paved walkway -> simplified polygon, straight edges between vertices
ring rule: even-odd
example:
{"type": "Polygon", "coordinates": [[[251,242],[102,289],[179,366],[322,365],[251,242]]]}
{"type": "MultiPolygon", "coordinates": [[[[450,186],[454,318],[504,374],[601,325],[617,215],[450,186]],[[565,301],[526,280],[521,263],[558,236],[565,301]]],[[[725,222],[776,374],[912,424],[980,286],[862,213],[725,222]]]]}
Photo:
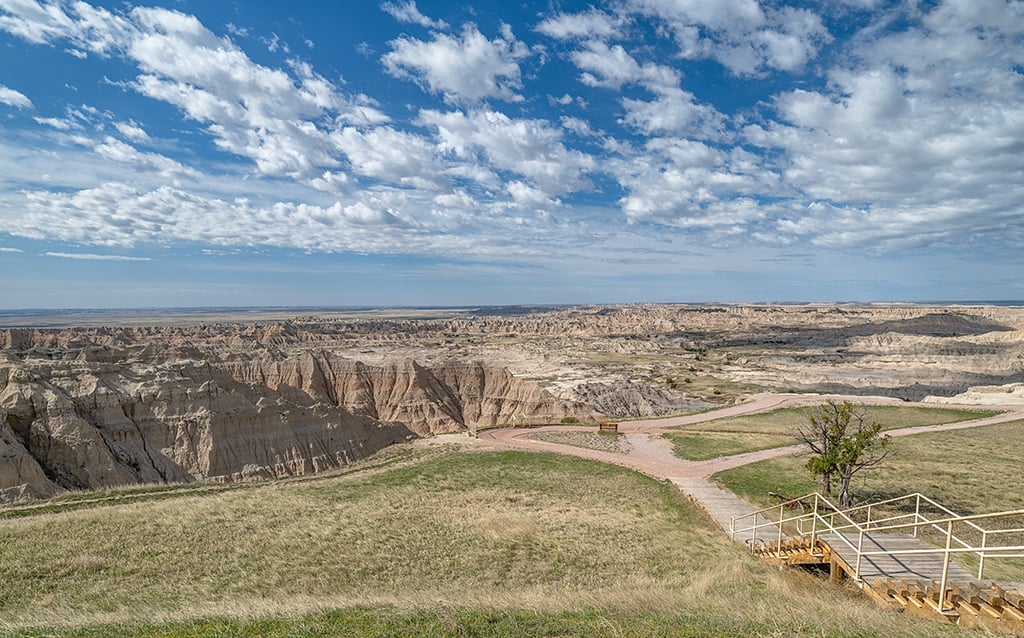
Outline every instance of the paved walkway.
{"type": "MultiPolygon", "coordinates": [[[[711,483],[707,478],[718,472],[771,458],[801,453],[805,448],[801,444],[717,458],[707,461],[690,461],[678,458],[673,452],[671,442],[660,435],[671,428],[782,408],[820,405],[826,399],[864,404],[999,410],[1005,411],[995,416],[948,424],[890,430],[885,433],[894,437],[941,431],[971,428],[1024,419],[1024,406],[937,405],[929,403],[910,403],[891,398],[830,395],[765,394],[739,405],[704,413],[663,419],[628,421],[619,423],[619,432],[624,434],[630,445],[629,453],[609,452],[538,440],[530,438],[541,432],[576,431],[594,431],[592,426],[548,426],[536,428],[504,428],[480,432],[478,444],[486,447],[523,449],[561,453],[624,466],[659,479],[668,479],[699,506],[725,531],[729,532],[731,517],[752,514],[755,510],[735,495],[711,483]]],[[[766,528],[759,536],[768,542],[777,533],[777,528],[766,528]]],[[[753,522],[744,521],[743,526],[748,528],[753,522]]]]}
{"type": "Polygon", "coordinates": [[[577,456],[625,466],[656,478],[691,477],[707,478],[718,472],[771,458],[798,454],[806,448],[800,444],[717,458],[705,461],[688,461],[675,456],[670,442],[660,436],[672,428],[783,408],[815,406],[828,399],[859,404],[892,405],[933,408],[1003,410],[999,415],[955,423],[890,430],[885,434],[895,437],[941,431],[971,428],[1024,419],[1024,406],[937,405],[929,403],[911,403],[889,398],[832,395],[764,394],[738,405],[703,413],[662,419],[627,421],[619,423],[619,432],[624,434],[632,449],[627,453],[609,452],[532,439],[537,433],[565,431],[593,431],[593,427],[565,425],[530,428],[502,428],[480,431],[479,438],[482,445],[496,447],[541,450],[577,456]]]}
{"type": "MultiPolygon", "coordinates": [[[[754,509],[744,501],[731,492],[723,489],[703,478],[695,477],[676,477],[669,479],[677,488],[708,514],[727,534],[731,532],[732,517],[747,516],[754,513],[754,509]]],[[[735,541],[745,545],[751,542],[768,542],[778,539],[778,527],[772,524],[758,531],[756,536],[735,537],[735,541]]],[[[738,527],[752,527],[755,523],[755,518],[751,517],[741,522],[738,527]]],[[[772,521],[766,517],[758,515],[756,519],[757,523],[771,523],[772,521]]]]}

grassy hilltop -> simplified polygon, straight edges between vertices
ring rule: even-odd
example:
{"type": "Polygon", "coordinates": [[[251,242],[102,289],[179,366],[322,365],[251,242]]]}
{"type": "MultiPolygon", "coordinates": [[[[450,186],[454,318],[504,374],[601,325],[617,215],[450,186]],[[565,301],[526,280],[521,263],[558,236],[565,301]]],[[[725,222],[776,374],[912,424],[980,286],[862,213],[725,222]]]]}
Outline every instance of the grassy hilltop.
{"type": "Polygon", "coordinates": [[[364,467],[329,476],[241,486],[127,491],[101,495],[109,500],[65,499],[62,505],[0,519],[0,634],[15,636],[329,636],[333,635],[784,636],[933,636],[937,630],[959,631],[905,618],[878,609],[855,592],[829,589],[812,576],[774,571],[740,551],[670,485],[621,468],[569,457],[511,452],[469,452],[445,449],[388,451],[364,467]]]}

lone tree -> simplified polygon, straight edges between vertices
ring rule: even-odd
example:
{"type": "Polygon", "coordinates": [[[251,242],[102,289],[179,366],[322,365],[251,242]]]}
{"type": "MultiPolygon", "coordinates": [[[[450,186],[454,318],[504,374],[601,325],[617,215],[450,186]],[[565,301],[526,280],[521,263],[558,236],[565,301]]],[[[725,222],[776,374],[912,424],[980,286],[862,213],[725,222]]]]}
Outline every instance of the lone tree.
{"type": "Polygon", "coordinates": [[[808,446],[813,454],[806,464],[807,469],[820,480],[822,493],[826,496],[832,496],[834,482],[836,486],[839,507],[846,508],[852,505],[850,490],[851,479],[860,471],[877,465],[890,454],[890,436],[881,434],[882,424],[867,420],[864,410],[846,401],[839,403],[829,399],[808,417],[808,425],[798,426],[796,439],[808,446]]]}

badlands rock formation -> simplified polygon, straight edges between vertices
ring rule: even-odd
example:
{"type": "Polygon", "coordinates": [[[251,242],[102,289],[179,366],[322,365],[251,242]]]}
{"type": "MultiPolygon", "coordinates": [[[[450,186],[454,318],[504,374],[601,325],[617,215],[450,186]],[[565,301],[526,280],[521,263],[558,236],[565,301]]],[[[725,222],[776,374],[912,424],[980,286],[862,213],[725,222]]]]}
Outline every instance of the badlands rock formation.
{"type": "MultiPolygon", "coordinates": [[[[62,489],[102,487],[134,483],[283,476],[335,467],[409,437],[479,425],[557,420],[567,415],[585,418],[664,415],[736,401],[759,391],[836,392],[901,398],[968,401],[1020,395],[997,388],[1024,382],[1024,309],[986,306],[954,307],[821,305],[817,306],[721,306],[636,304],[628,306],[408,311],[339,311],[286,319],[245,314],[246,323],[228,321],[230,312],[176,316],[151,310],[144,326],[122,312],[105,325],[97,312],[81,317],[90,327],[66,328],[13,327],[0,333],[0,500],[51,494],[62,489]]],[[[36,325],[56,325],[60,319],[49,314],[36,325]]],[[[8,322],[29,323],[22,312],[8,322]]]]}
{"type": "Polygon", "coordinates": [[[64,489],[91,489],[142,483],[281,477],[334,468],[415,436],[514,421],[548,421],[566,416],[594,418],[592,411],[554,398],[532,383],[514,377],[506,370],[480,364],[450,363],[429,369],[409,360],[374,367],[320,350],[288,355],[205,352],[184,344],[162,349],[154,342],[124,350],[106,345],[81,345],[82,334],[66,341],[7,333],[9,347],[0,368],[0,502],[55,494],[64,489]]]}

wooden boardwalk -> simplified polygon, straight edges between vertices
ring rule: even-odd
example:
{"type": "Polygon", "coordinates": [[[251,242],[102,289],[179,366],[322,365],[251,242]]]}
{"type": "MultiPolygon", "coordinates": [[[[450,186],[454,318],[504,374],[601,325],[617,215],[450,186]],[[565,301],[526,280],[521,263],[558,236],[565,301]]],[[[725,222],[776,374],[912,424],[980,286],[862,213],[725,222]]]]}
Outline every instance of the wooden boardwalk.
{"type": "MultiPolygon", "coordinates": [[[[879,578],[896,579],[918,579],[939,582],[942,578],[943,556],[935,547],[909,535],[888,533],[865,533],[861,553],[904,551],[920,553],[862,556],[859,567],[859,579],[869,583],[879,578]]],[[[741,523],[742,527],[752,527],[754,509],[739,497],[702,478],[688,477],[672,477],[670,481],[709,515],[724,532],[730,533],[732,517],[748,516],[741,523]]],[[[805,555],[789,558],[792,563],[825,562],[835,559],[846,574],[853,579],[857,573],[857,551],[858,535],[826,534],[817,535],[818,541],[824,545],[824,551],[815,555],[821,557],[811,561],[810,552],[817,552],[816,548],[804,547],[805,555]]],[[[766,557],[775,551],[779,537],[779,528],[768,518],[758,514],[756,522],[762,526],[754,537],[749,533],[737,534],[734,540],[738,543],[764,550],[766,557]]],[[[975,578],[965,569],[951,560],[946,578],[951,581],[966,582],[975,578]]],[[[784,534],[781,539],[789,545],[793,539],[784,534]]]]}
{"type": "MultiPolygon", "coordinates": [[[[901,534],[865,533],[861,552],[868,553],[882,551],[890,552],[897,551],[933,552],[889,555],[861,556],[859,575],[862,580],[872,582],[879,578],[902,579],[923,579],[931,581],[941,581],[943,569],[943,555],[935,547],[909,535],[901,534]]],[[[826,545],[834,557],[841,562],[847,574],[853,576],[857,567],[857,535],[822,534],[817,538],[826,545]]],[[[972,580],[973,576],[962,567],[950,561],[948,569],[948,580],[964,582],[972,580]]]]}

